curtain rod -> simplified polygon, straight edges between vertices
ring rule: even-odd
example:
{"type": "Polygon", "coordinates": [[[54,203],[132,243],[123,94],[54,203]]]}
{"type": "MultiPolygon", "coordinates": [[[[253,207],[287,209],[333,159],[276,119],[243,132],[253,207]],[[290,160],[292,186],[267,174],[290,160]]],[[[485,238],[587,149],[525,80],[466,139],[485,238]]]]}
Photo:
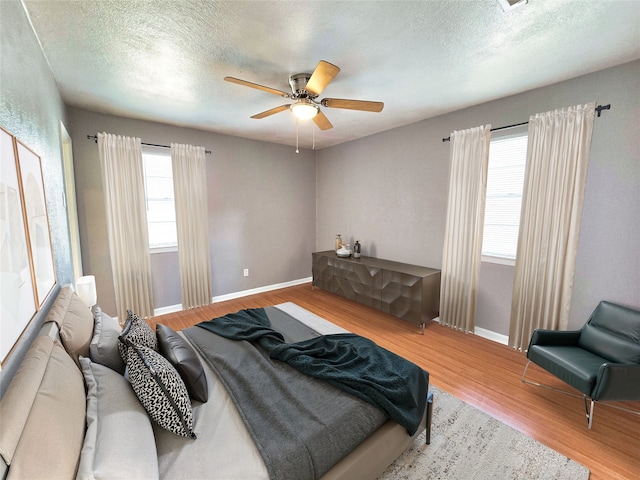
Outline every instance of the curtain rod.
{"type": "MultiPolygon", "coordinates": [[[[141,142],[141,145],[148,146],[171,149],[170,148],[172,147],[165,145],[153,144],[141,142]]],[[[93,140],[97,143],[98,138],[97,135],[87,135],[87,139],[93,140]]],[[[207,150],[205,150],[205,154],[211,154],[211,151],[207,150]]]]}
{"type": "MultiPolygon", "coordinates": [[[[513,128],[520,126],[526,125],[530,122],[526,121],[528,122],[524,122],[501,127],[498,127],[490,129],[491,132],[513,128]]],[[[597,113],[597,117],[600,117],[602,110],[609,110],[611,107],[611,103],[606,105],[599,105],[594,109],[597,113]]],[[[450,137],[442,138],[442,142],[450,141],[450,137]]]]}

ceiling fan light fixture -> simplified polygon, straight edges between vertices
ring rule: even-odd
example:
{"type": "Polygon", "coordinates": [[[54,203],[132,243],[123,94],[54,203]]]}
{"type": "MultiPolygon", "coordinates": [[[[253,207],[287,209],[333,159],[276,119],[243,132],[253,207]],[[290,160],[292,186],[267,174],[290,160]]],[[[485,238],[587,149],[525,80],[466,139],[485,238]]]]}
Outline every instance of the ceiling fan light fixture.
{"type": "Polygon", "coordinates": [[[319,107],[307,99],[301,99],[296,102],[290,106],[290,110],[291,110],[295,117],[301,120],[307,120],[311,119],[317,115],[319,111],[319,107]]]}

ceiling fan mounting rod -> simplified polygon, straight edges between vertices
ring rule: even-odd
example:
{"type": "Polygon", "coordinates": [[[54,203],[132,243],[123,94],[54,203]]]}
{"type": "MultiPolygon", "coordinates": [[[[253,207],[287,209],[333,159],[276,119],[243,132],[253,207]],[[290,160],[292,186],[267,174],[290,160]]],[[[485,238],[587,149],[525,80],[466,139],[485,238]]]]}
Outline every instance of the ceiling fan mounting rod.
{"type": "Polygon", "coordinates": [[[312,75],[308,73],[299,73],[289,76],[289,82],[290,86],[293,93],[291,98],[307,98],[314,101],[318,96],[311,93],[306,90],[307,84],[312,75]]]}

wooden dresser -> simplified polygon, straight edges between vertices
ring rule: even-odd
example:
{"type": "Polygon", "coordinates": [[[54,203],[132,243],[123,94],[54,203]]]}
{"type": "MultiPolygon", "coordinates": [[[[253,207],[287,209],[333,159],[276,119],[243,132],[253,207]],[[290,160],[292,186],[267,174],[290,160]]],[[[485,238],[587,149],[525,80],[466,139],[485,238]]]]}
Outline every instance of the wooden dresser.
{"type": "Polygon", "coordinates": [[[334,250],[312,253],[312,285],[387,313],[412,323],[424,329],[425,323],[438,316],[441,274],[440,270],[370,257],[363,256],[357,259],[352,257],[344,258],[338,257],[334,250]]]}

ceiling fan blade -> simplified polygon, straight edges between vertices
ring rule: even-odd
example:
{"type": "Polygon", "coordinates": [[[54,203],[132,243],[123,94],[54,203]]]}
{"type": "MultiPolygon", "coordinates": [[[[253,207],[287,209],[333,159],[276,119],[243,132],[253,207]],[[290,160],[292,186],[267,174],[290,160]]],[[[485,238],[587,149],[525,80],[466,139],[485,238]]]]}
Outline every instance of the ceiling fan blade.
{"type": "Polygon", "coordinates": [[[333,126],[324,114],[320,111],[319,111],[316,116],[312,117],[316,125],[322,130],[327,130],[333,128],[333,126]]]}
{"type": "Polygon", "coordinates": [[[320,94],[339,72],[340,68],[323,60],[321,60],[312,74],[305,88],[308,92],[316,96],[320,94]]]}
{"type": "Polygon", "coordinates": [[[223,79],[226,81],[240,85],[246,86],[277,95],[285,97],[285,98],[289,96],[289,93],[268,87],[236,78],[227,76],[223,79]]]}
{"type": "Polygon", "coordinates": [[[251,116],[251,118],[256,119],[261,119],[277,113],[281,112],[290,108],[290,104],[286,104],[263,112],[251,116]]]}
{"type": "Polygon", "coordinates": [[[381,112],[384,106],[384,102],[365,101],[344,99],[324,98],[321,103],[325,106],[331,108],[338,108],[354,110],[374,112],[381,112]]]}

